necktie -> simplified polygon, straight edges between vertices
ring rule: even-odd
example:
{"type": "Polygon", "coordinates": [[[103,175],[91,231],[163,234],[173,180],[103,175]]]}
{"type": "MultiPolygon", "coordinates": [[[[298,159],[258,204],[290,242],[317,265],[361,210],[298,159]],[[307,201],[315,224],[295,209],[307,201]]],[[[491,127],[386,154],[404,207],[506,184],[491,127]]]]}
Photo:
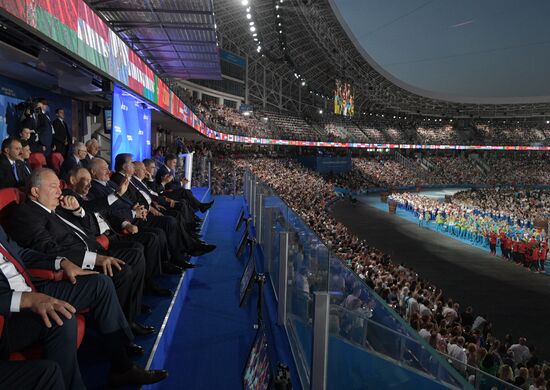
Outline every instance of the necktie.
{"type": "Polygon", "coordinates": [[[17,166],[15,161],[12,165],[12,170],[14,174],[16,181],[19,182],[19,176],[17,172],[17,166]]]}
{"type": "Polygon", "coordinates": [[[90,251],[86,240],[88,238],[87,237],[86,233],[79,228],[78,227],[54,212],[53,210],[52,213],[54,215],[62,221],[67,225],[72,228],[71,231],[85,244],[86,250],[90,251]]]}
{"type": "Polygon", "coordinates": [[[36,291],[36,289],[31,280],[27,272],[21,264],[5,249],[3,245],[0,245],[0,254],[2,254],[8,261],[14,265],[17,270],[23,277],[28,286],[34,291],[36,291]]]}

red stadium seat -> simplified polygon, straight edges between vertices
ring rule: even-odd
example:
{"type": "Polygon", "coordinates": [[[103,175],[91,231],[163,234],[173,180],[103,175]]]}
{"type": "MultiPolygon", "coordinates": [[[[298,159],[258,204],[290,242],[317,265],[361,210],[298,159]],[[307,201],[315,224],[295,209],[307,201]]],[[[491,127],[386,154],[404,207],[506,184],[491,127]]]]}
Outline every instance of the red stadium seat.
{"type": "Polygon", "coordinates": [[[64,160],[64,158],[62,154],[58,152],[52,152],[48,159],[48,164],[59,176],[61,166],[64,160]]]}
{"type": "Polygon", "coordinates": [[[30,157],[29,158],[29,165],[32,167],[30,168],[34,169],[47,166],[45,155],[42,153],[31,153],[30,157]]]}
{"type": "Polygon", "coordinates": [[[15,207],[25,199],[25,194],[17,188],[5,188],[0,190],[0,224],[4,224],[8,220],[11,213],[15,207]]]}

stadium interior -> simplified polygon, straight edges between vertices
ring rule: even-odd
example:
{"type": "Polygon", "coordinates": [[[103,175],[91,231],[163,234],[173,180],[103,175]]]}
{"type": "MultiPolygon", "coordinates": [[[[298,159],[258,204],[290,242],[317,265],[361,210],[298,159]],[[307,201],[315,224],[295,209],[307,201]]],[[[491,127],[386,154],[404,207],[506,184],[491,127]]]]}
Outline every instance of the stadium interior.
{"type": "MultiPolygon", "coordinates": [[[[404,58],[400,65],[424,64],[427,74],[445,73],[446,60],[463,67],[478,95],[426,90],[396,76],[368,47],[378,45],[390,53],[395,31],[414,36],[410,23],[424,26],[425,18],[439,17],[432,35],[469,45],[497,25],[479,26],[486,14],[501,22],[513,17],[514,5],[506,1],[499,13],[490,13],[491,4],[436,5],[431,1],[365,1],[365,7],[380,17],[380,24],[362,26],[352,14],[362,6],[355,0],[0,0],[0,389],[315,389],[510,389],[543,390],[550,388],[550,291],[548,233],[550,226],[550,91],[539,77],[528,50],[541,47],[529,34],[543,24],[545,5],[533,2],[533,26],[515,25],[520,41],[458,54],[436,53],[441,57],[404,58]],[[471,61],[491,57],[498,68],[502,53],[517,50],[517,65],[468,74],[471,61]],[[538,86],[534,96],[507,94],[490,86],[499,77],[502,84],[513,78],[538,86]]],[[[419,52],[429,51],[429,38],[418,32],[419,52]]],[[[441,83],[441,88],[458,83],[458,75],[449,72],[441,83]]]]}

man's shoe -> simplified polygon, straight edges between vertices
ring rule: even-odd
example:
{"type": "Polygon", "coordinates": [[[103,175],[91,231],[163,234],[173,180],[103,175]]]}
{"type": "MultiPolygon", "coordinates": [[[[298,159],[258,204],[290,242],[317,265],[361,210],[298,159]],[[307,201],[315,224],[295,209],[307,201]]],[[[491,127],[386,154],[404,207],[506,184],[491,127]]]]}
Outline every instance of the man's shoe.
{"type": "Polygon", "coordinates": [[[201,203],[201,205],[199,207],[200,211],[203,213],[210,209],[214,202],[214,200],[210,201],[212,202],[205,203],[201,203]]]}
{"type": "Polygon", "coordinates": [[[199,249],[204,251],[204,253],[209,253],[216,249],[218,247],[215,245],[211,244],[207,244],[203,242],[200,243],[198,247],[199,249]]]}
{"type": "Polygon", "coordinates": [[[183,273],[183,269],[180,267],[176,265],[169,262],[163,262],[161,266],[162,272],[166,274],[178,275],[183,273]]]}
{"type": "Polygon", "coordinates": [[[144,348],[139,345],[135,344],[136,343],[132,343],[126,346],[126,348],[127,354],[130,356],[143,356],[144,352],[144,348]]]}
{"type": "Polygon", "coordinates": [[[133,322],[130,326],[130,327],[132,331],[135,336],[144,336],[149,335],[155,332],[155,328],[151,326],[143,325],[136,322],[133,322]]]}
{"type": "Polygon", "coordinates": [[[151,285],[144,289],[144,294],[149,295],[163,297],[170,297],[174,296],[172,291],[168,289],[162,288],[156,285],[151,285]]]}
{"type": "Polygon", "coordinates": [[[141,304],[140,313],[143,314],[148,314],[152,313],[152,309],[149,305],[143,304],[141,304]]]}
{"type": "Polygon", "coordinates": [[[178,267],[182,268],[184,270],[194,268],[196,268],[196,265],[193,264],[184,259],[177,259],[179,260],[175,260],[178,267]]]}
{"type": "Polygon", "coordinates": [[[168,376],[168,372],[165,370],[147,370],[134,364],[130,369],[122,373],[111,373],[109,376],[109,385],[113,387],[119,387],[129,385],[144,385],[156,383],[162,381],[168,376]]]}

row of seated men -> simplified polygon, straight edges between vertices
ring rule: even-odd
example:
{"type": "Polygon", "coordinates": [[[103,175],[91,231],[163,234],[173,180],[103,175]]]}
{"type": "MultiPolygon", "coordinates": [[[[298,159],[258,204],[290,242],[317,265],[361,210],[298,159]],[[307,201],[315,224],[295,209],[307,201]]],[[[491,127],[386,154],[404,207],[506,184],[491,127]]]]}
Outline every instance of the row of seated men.
{"type": "Polygon", "coordinates": [[[76,328],[75,313],[88,308],[101,334],[112,363],[109,383],[114,386],[150,384],[164,379],[168,372],[161,370],[146,370],[131,363],[129,356],[143,354],[143,349],[134,342],[134,337],[152,334],[155,328],[136,322],[137,315],[151,309],[141,303],[143,294],[171,296],[172,291],[158,287],[155,281],[161,273],[180,273],[193,266],[188,259],[214,250],[215,246],[201,241],[198,230],[200,220],[195,213],[209,209],[213,203],[201,203],[178,181],[174,181],[175,156],[167,155],[163,166],[156,172],[155,161],[134,162],[131,154],[121,154],[115,157],[115,172],[111,174],[107,162],[100,158],[90,159],[85,168],[82,161],[71,169],[67,177],[66,187],[62,192],[60,179],[52,169],[40,168],[27,172],[20,139],[8,138],[1,144],[0,173],[4,182],[8,176],[12,187],[26,188],[27,199],[12,211],[9,218],[0,229],[0,315],[6,317],[0,345],[0,382],[8,388],[32,388],[24,386],[33,375],[21,377],[13,372],[27,372],[30,366],[39,366],[30,370],[35,373],[46,370],[54,376],[60,371],[66,389],[84,389],[76,356],[76,328]],[[16,363],[4,361],[11,352],[19,351],[38,342],[43,344],[45,363],[16,363]],[[33,279],[28,275],[27,268],[65,271],[66,280],[57,282],[33,279]]]}

